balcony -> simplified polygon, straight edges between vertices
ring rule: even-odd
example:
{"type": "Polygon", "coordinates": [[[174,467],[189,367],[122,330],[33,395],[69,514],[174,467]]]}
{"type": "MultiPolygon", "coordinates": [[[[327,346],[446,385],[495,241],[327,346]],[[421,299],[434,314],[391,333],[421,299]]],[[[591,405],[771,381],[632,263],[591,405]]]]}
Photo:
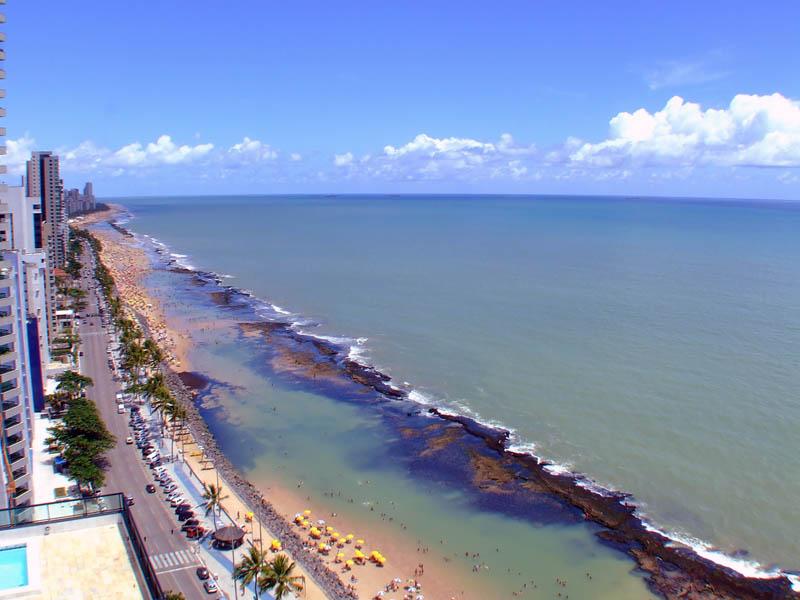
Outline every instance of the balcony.
{"type": "Polygon", "coordinates": [[[12,306],[13,304],[13,298],[10,294],[6,293],[0,293],[0,307],[12,306]]]}
{"type": "Polygon", "coordinates": [[[14,482],[17,487],[17,489],[26,488],[26,489],[30,487],[30,476],[27,472],[23,472],[19,477],[14,479],[14,482]]]}
{"type": "Polygon", "coordinates": [[[0,327],[6,328],[9,326],[14,324],[14,319],[13,315],[9,313],[10,314],[0,314],[0,327]]]}
{"type": "Polygon", "coordinates": [[[15,341],[16,337],[13,332],[13,331],[9,329],[0,330],[0,345],[4,345],[13,343],[15,341]]]}
{"type": "Polygon", "coordinates": [[[20,469],[27,468],[27,462],[26,455],[24,451],[20,451],[16,453],[9,456],[9,460],[10,468],[12,472],[16,471],[20,469]]]}
{"type": "Polygon", "coordinates": [[[7,437],[12,436],[18,434],[22,432],[24,427],[24,423],[20,415],[15,415],[14,417],[8,418],[3,421],[3,425],[5,433],[7,437]]]}
{"type": "Polygon", "coordinates": [[[29,502],[31,498],[31,490],[27,487],[18,487],[15,491],[12,497],[16,506],[20,506],[24,503],[29,502]]]}
{"type": "Polygon", "coordinates": [[[21,414],[22,410],[22,403],[18,400],[6,400],[1,402],[0,406],[2,409],[2,417],[6,419],[16,416],[21,414]]]}
{"type": "Polygon", "coordinates": [[[7,438],[6,445],[8,454],[12,454],[25,450],[25,439],[20,435],[18,434],[10,437],[14,439],[13,443],[9,438],[7,438]]]}
{"type": "Polygon", "coordinates": [[[19,378],[19,369],[15,366],[4,365],[0,364],[0,382],[4,383],[9,383],[14,381],[19,378]]]}

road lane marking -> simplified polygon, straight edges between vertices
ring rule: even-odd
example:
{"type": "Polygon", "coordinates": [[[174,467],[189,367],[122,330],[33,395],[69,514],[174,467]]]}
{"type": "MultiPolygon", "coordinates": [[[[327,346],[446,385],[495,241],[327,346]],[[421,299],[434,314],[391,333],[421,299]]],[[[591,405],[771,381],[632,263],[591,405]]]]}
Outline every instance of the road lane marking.
{"type": "Polygon", "coordinates": [[[176,551],[168,552],[158,554],[150,555],[149,558],[156,568],[157,572],[168,572],[182,568],[186,568],[185,566],[181,567],[180,565],[185,565],[192,566],[198,564],[196,559],[188,550],[180,550],[176,551]]]}

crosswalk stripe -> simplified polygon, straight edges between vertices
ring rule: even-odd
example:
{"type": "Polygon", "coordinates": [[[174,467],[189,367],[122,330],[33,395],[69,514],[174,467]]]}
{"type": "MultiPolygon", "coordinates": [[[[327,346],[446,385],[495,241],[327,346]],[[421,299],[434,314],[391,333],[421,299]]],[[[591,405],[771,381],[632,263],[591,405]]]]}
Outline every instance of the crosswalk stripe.
{"type": "Polygon", "coordinates": [[[175,551],[162,553],[155,555],[150,555],[150,560],[157,570],[170,569],[183,565],[191,565],[196,563],[195,557],[187,549],[182,549],[175,551]]]}

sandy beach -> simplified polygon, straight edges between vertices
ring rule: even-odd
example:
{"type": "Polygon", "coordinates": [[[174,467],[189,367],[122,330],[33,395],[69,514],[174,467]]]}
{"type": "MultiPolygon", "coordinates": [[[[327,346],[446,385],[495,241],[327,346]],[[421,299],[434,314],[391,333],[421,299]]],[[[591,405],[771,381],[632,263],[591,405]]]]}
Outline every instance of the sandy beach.
{"type": "MultiPolygon", "coordinates": [[[[373,598],[383,590],[387,599],[415,598],[419,595],[438,599],[487,597],[470,582],[470,592],[464,589],[464,580],[447,565],[450,559],[403,535],[401,524],[387,522],[385,527],[366,527],[352,516],[347,520],[326,508],[324,499],[304,495],[299,487],[295,489],[277,479],[251,482],[298,537],[315,564],[320,560],[361,598],[373,598]],[[367,557],[376,549],[386,558],[385,567],[369,561],[348,567],[346,561],[357,557],[357,539],[365,540],[360,549],[367,557]],[[296,514],[311,510],[310,522],[304,526],[294,523],[296,514]],[[327,522],[320,537],[313,536],[309,528],[321,519],[327,522]],[[418,581],[415,591],[410,593],[403,588],[418,581]],[[341,542],[335,538],[345,538],[349,534],[354,534],[350,541],[341,542]],[[319,543],[323,543],[330,549],[319,552],[319,543]],[[402,585],[390,587],[391,583],[400,581],[402,585]]],[[[191,315],[168,321],[160,301],[146,289],[145,279],[151,268],[149,258],[139,243],[119,230],[91,227],[92,232],[102,241],[101,259],[114,277],[119,293],[129,311],[145,320],[147,328],[168,356],[169,367],[176,373],[190,371],[191,327],[212,328],[220,324],[192,322],[191,315]]],[[[264,522],[245,523],[245,514],[257,508],[247,498],[247,489],[240,490],[239,475],[230,473],[232,468],[224,457],[216,458],[225,487],[236,492],[224,503],[224,509],[255,537],[261,528],[265,544],[281,537],[264,522]]],[[[203,458],[215,458],[208,446],[215,445],[209,438],[195,433],[194,438],[187,438],[185,458],[202,480],[213,481],[217,478],[212,464],[203,458]],[[201,444],[205,452],[197,451],[201,444]]],[[[308,583],[305,598],[326,598],[326,593],[315,581],[308,568],[301,570],[308,583]]],[[[113,206],[111,210],[86,217],[77,225],[83,226],[112,218],[121,208],[113,206]]],[[[292,555],[300,566],[310,560],[292,555]]]]}

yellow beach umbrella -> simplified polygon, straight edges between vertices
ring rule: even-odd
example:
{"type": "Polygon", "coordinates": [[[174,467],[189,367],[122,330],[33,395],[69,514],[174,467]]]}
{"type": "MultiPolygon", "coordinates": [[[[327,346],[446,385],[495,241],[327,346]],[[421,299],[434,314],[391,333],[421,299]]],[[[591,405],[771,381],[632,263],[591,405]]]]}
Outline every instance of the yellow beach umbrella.
{"type": "Polygon", "coordinates": [[[386,564],[387,561],[385,557],[382,556],[377,559],[377,563],[382,567],[386,564]]]}
{"type": "Polygon", "coordinates": [[[350,533],[351,534],[347,534],[345,539],[349,542],[354,539],[354,534],[350,533]]]}
{"type": "Polygon", "coordinates": [[[335,531],[333,527],[331,526],[327,526],[326,529],[327,532],[330,533],[334,532],[335,531]]]}
{"type": "Polygon", "coordinates": [[[344,553],[340,552],[336,554],[335,560],[337,563],[342,562],[342,561],[344,558],[344,553]]]}
{"type": "Polygon", "coordinates": [[[354,564],[354,561],[352,560],[348,560],[345,562],[345,566],[348,570],[351,569],[354,564]]]}
{"type": "Polygon", "coordinates": [[[355,544],[356,548],[361,548],[364,544],[365,543],[363,539],[357,539],[355,544]]]}
{"type": "Polygon", "coordinates": [[[281,542],[277,539],[273,539],[271,543],[271,549],[274,551],[279,551],[283,548],[281,542]]]}
{"type": "Polygon", "coordinates": [[[322,542],[321,541],[318,545],[318,550],[321,552],[325,550],[326,549],[326,545],[322,542]]]}
{"type": "Polygon", "coordinates": [[[334,531],[331,535],[331,538],[335,540],[339,539],[340,535],[339,533],[334,531]]]}
{"type": "Polygon", "coordinates": [[[309,509],[307,509],[303,511],[303,515],[307,517],[311,515],[312,513],[313,512],[309,509]]]}

